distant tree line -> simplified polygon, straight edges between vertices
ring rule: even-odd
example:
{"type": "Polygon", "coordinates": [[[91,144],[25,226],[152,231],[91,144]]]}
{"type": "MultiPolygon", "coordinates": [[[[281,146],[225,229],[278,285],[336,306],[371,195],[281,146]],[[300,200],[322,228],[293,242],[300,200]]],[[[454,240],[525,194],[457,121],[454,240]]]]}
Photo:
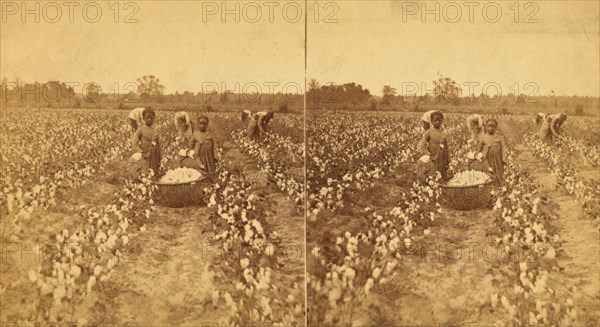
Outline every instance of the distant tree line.
{"type": "Polygon", "coordinates": [[[127,109],[139,106],[153,105],[157,108],[191,110],[236,110],[240,108],[256,110],[272,109],[281,112],[302,110],[304,100],[302,94],[284,94],[280,92],[273,94],[261,94],[257,93],[241,94],[228,90],[221,92],[214,91],[206,93],[199,92],[195,93],[187,91],[165,94],[165,87],[158,78],[152,75],[148,75],[137,79],[137,82],[122,86],[125,90],[132,90],[127,93],[120,93],[115,90],[103,90],[96,84],[79,85],[75,88],[68,83],[57,81],[26,83],[17,78],[10,82],[3,77],[0,98],[3,107],[58,108],[106,108],[127,109]]]}
{"type": "MultiPolygon", "coordinates": [[[[101,90],[98,85],[92,83],[74,88],[71,84],[55,80],[42,83],[36,82],[32,83],[24,82],[17,78],[12,81],[2,78],[1,103],[3,107],[107,108],[127,109],[139,106],[152,105],[158,108],[190,110],[237,110],[244,109],[257,110],[272,109],[280,112],[301,111],[304,105],[304,98],[302,94],[285,94],[280,92],[273,94],[256,93],[242,94],[228,90],[203,93],[183,92],[165,93],[166,88],[156,76],[146,75],[124,87],[130,93],[121,93],[110,90],[101,90]]],[[[321,85],[317,80],[312,79],[307,83],[306,101],[308,110],[376,110],[421,111],[442,107],[452,111],[489,111],[503,113],[517,113],[537,111],[551,112],[566,111],[571,114],[600,114],[599,97],[579,96],[556,96],[553,91],[550,95],[532,97],[522,94],[516,96],[510,93],[495,97],[484,94],[464,94],[460,86],[449,77],[439,76],[433,83],[433,88],[429,93],[405,95],[399,94],[395,87],[386,84],[376,95],[359,84],[352,82],[339,85],[330,83],[321,85]]]]}

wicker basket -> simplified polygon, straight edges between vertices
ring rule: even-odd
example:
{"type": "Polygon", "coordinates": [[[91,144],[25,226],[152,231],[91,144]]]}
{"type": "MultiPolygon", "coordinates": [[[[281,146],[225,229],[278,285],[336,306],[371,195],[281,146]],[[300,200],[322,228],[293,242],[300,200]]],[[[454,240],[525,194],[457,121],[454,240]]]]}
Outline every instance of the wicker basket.
{"type": "Polygon", "coordinates": [[[163,206],[177,208],[193,205],[201,205],[207,203],[209,194],[204,194],[204,188],[210,183],[210,179],[206,176],[194,181],[182,183],[164,183],[158,182],[161,176],[159,176],[157,180],[152,183],[156,186],[153,196],[155,202],[163,206]]]}
{"type": "Polygon", "coordinates": [[[445,205],[456,210],[467,211],[485,207],[490,203],[491,197],[491,193],[493,186],[493,181],[489,181],[482,184],[471,186],[454,186],[442,185],[443,191],[442,200],[445,205]]]}

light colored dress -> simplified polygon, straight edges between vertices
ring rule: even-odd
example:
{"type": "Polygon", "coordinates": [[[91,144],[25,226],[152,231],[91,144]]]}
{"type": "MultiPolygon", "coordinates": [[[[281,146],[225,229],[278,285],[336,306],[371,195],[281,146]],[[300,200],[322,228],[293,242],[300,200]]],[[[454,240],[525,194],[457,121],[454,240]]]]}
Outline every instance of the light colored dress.
{"type": "Polygon", "coordinates": [[[426,130],[430,128],[431,126],[431,114],[437,111],[438,110],[429,110],[422,115],[421,119],[425,126],[424,127],[426,130]]]}
{"type": "Polygon", "coordinates": [[[144,125],[143,114],[143,113],[145,109],[146,108],[140,107],[131,110],[128,116],[129,119],[135,120],[138,124],[139,125],[144,125]]]}
{"type": "Polygon", "coordinates": [[[481,136],[485,134],[483,126],[483,120],[481,116],[477,114],[472,114],[467,117],[467,126],[470,134],[471,142],[476,146],[479,144],[481,136]],[[475,129],[473,126],[473,122],[477,122],[477,126],[475,129]]]}

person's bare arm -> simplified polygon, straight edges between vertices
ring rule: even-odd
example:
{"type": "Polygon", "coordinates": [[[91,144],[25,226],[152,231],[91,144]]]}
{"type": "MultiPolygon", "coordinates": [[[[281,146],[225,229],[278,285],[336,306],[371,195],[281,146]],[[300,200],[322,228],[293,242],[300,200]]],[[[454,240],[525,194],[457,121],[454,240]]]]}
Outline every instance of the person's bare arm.
{"type": "Polygon", "coordinates": [[[428,149],[429,133],[427,132],[425,132],[422,137],[419,143],[419,151],[423,154],[431,155],[431,154],[428,149]]]}
{"type": "Polygon", "coordinates": [[[556,118],[553,118],[550,125],[550,128],[553,135],[558,136],[558,132],[556,131],[555,127],[557,120],[556,118]]]}
{"type": "Polygon", "coordinates": [[[264,116],[260,115],[262,116],[259,116],[257,124],[258,124],[259,129],[261,133],[265,134],[266,132],[263,127],[264,117],[264,116]]]}
{"type": "Polygon", "coordinates": [[[134,134],[131,139],[132,148],[134,151],[135,152],[142,152],[142,150],[139,143],[140,143],[141,135],[141,130],[139,127],[134,134]]]}
{"type": "Polygon", "coordinates": [[[507,162],[507,148],[506,141],[504,136],[501,136],[500,141],[501,145],[502,157],[502,162],[505,163],[507,162]]]}
{"type": "Polygon", "coordinates": [[[192,137],[193,148],[194,152],[194,158],[195,158],[199,155],[199,151],[202,144],[202,138],[196,133],[194,133],[192,137]]]}

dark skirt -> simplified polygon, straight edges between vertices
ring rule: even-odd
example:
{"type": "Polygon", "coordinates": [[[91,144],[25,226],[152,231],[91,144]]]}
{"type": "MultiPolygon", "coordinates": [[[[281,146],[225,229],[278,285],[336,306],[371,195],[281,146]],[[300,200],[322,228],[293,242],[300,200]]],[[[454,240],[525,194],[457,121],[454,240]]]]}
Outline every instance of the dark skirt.
{"type": "Polygon", "coordinates": [[[204,166],[207,173],[210,174],[214,174],[216,170],[216,161],[214,155],[214,145],[212,140],[203,143],[200,147],[198,156],[200,160],[204,166]]]}
{"type": "Polygon", "coordinates": [[[490,145],[487,154],[487,159],[488,163],[492,169],[493,176],[496,183],[499,184],[503,183],[504,179],[504,169],[502,161],[502,147],[500,143],[495,142],[490,145]]]}
{"type": "Polygon", "coordinates": [[[137,130],[138,126],[137,121],[134,119],[129,118],[130,126],[131,126],[133,131],[135,132],[137,130]]]}

